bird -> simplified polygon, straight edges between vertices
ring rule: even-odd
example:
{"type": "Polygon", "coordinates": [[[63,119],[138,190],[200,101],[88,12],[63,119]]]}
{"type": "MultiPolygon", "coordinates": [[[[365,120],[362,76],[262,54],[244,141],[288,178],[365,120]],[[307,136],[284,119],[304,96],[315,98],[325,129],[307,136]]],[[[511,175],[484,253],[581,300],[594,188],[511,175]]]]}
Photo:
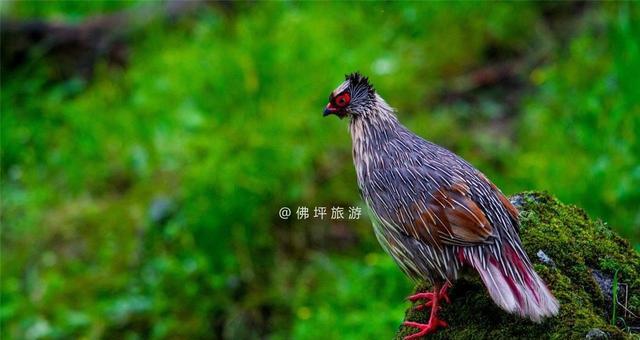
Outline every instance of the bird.
{"type": "Polygon", "coordinates": [[[322,116],[336,115],[341,119],[349,117],[349,130],[352,142],[352,153],[360,195],[369,209],[375,235],[385,252],[389,254],[404,273],[416,282],[430,282],[434,290],[408,296],[411,302],[424,301],[418,308],[431,308],[427,324],[405,321],[403,325],[418,329],[416,333],[407,336],[404,340],[417,339],[449,325],[437,315],[443,302],[450,303],[448,290],[465,269],[471,268],[477,272],[493,301],[504,310],[539,323],[545,318],[557,315],[560,305],[544,282],[534,270],[519,237],[519,211],[484,174],[458,155],[417,135],[400,123],[396,112],[377,92],[367,77],[357,72],[345,75],[345,79],[330,95],[322,116]]]}

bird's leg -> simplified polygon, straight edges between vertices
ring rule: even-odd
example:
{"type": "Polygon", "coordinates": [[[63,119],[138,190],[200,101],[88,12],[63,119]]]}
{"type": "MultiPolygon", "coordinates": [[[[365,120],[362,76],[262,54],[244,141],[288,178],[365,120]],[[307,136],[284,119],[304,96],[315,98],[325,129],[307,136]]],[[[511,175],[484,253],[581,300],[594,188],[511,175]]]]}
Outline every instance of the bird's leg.
{"type": "Polygon", "coordinates": [[[448,281],[446,281],[442,286],[439,291],[439,296],[443,298],[446,302],[450,304],[451,303],[450,299],[448,295],[448,291],[447,291],[451,286],[450,282],[448,281]]]}
{"type": "Polygon", "coordinates": [[[447,327],[447,323],[440,319],[437,314],[440,308],[441,298],[449,303],[449,298],[447,294],[447,290],[449,286],[448,282],[441,286],[434,284],[433,292],[427,293],[419,293],[408,298],[413,301],[420,299],[429,299],[429,301],[423,305],[431,308],[430,317],[428,323],[424,324],[408,321],[404,322],[403,325],[419,329],[418,332],[404,338],[406,340],[417,339],[427,334],[434,333],[438,327],[447,327]],[[413,300],[411,299],[417,295],[421,295],[413,300]]]}
{"type": "Polygon", "coordinates": [[[415,307],[416,310],[421,310],[426,307],[431,307],[434,296],[434,293],[430,292],[420,292],[422,293],[417,293],[406,298],[412,302],[414,302],[420,300],[426,300],[426,302],[415,307]]]}
{"type": "Polygon", "coordinates": [[[434,297],[436,294],[443,298],[447,303],[451,303],[447,291],[447,290],[451,285],[447,280],[438,291],[435,288],[433,292],[425,292],[417,293],[406,298],[412,302],[420,300],[426,300],[426,302],[415,307],[416,310],[420,310],[431,307],[433,302],[434,297]]]}

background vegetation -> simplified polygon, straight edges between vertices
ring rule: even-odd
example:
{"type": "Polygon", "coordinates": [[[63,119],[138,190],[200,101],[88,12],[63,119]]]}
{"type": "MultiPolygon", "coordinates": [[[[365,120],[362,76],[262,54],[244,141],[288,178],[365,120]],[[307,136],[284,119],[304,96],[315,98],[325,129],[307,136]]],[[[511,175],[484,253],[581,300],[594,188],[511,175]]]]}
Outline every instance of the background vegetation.
{"type": "Polygon", "coordinates": [[[118,33],[88,62],[52,48],[49,40],[31,45],[19,58],[11,54],[16,41],[3,25],[1,110],[2,234],[0,329],[2,338],[260,338],[391,338],[402,320],[412,286],[377,245],[367,220],[281,220],[276,214],[282,206],[360,206],[345,122],[320,116],[328,95],[343,79],[343,74],[358,70],[369,75],[378,90],[399,112],[400,119],[419,134],[457,152],[481,169],[507,194],[523,190],[549,190],[563,201],[583,206],[592,217],[601,218],[634,244],[640,244],[640,87],[640,7],[632,3],[319,3],[269,2],[202,5],[179,16],[143,16],[145,7],[169,8],[174,2],[2,2],[2,23],[40,21],[79,26],[104,13],[135,13],[128,23],[111,27],[118,33]],[[103,50],[115,46],[115,56],[103,50]]]}

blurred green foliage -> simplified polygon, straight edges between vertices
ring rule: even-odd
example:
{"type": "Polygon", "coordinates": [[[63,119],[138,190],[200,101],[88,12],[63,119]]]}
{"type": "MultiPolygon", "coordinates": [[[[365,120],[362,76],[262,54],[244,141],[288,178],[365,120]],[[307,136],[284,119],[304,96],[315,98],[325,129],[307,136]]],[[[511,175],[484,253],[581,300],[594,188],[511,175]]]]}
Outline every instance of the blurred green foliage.
{"type": "MultiPolygon", "coordinates": [[[[99,63],[93,78],[50,81],[58,66],[35,54],[17,70],[3,70],[1,102],[2,182],[2,270],[0,323],[2,338],[166,338],[257,338],[268,334],[276,338],[390,338],[399,325],[411,285],[378,246],[366,218],[357,221],[281,220],[276,214],[281,206],[360,206],[345,121],[320,117],[328,95],[342,80],[342,74],[359,70],[369,75],[381,94],[399,111],[400,119],[419,134],[456,151],[476,165],[508,193],[526,189],[548,189],[564,201],[579,204],[636,243],[640,242],[640,144],[636,133],[640,128],[638,80],[640,66],[638,8],[632,4],[591,4],[577,16],[571,4],[497,3],[277,3],[236,4],[230,11],[212,7],[168,23],[158,19],[131,33],[129,63],[123,69],[99,63]],[[521,83],[498,90],[469,90],[472,99],[442,100],[463,75],[489,64],[541,53],[543,59],[525,73],[521,83]],[[515,107],[504,106],[504,98],[514,91],[521,96],[515,107]]],[[[3,5],[3,16],[77,22],[104,11],[140,7],[139,2],[19,2],[3,5]]]]}

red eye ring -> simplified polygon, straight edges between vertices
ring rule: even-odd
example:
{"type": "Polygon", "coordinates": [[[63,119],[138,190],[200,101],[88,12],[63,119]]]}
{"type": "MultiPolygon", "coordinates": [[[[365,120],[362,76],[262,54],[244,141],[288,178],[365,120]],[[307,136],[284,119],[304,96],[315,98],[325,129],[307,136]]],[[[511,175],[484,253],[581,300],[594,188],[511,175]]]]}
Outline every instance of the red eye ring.
{"type": "Polygon", "coordinates": [[[334,100],[336,106],[341,107],[341,108],[346,106],[349,104],[350,100],[350,95],[348,92],[344,92],[336,97],[334,100]]]}

